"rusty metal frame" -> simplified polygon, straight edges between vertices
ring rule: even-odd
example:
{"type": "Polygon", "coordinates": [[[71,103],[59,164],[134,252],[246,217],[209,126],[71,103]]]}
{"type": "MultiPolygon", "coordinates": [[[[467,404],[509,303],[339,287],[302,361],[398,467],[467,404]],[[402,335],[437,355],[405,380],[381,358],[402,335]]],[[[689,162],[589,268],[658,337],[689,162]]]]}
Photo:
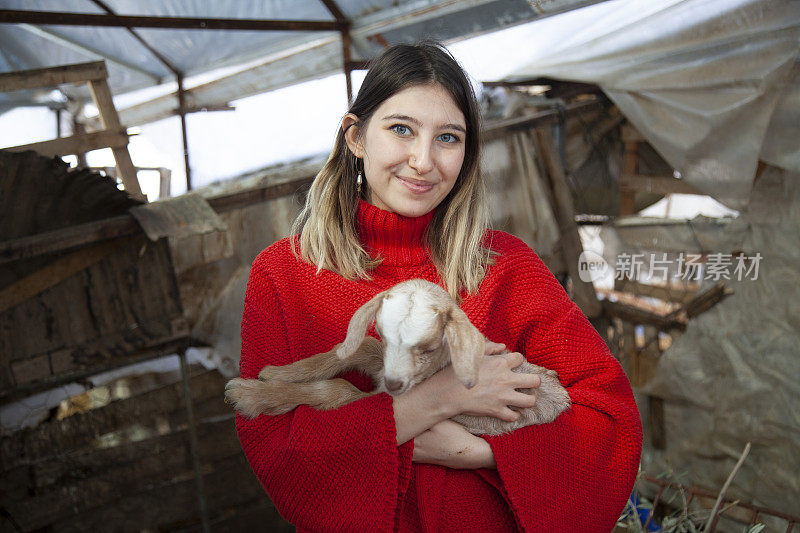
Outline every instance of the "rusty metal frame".
{"type": "Polygon", "coordinates": [[[351,22],[342,11],[334,0],[320,0],[331,14],[341,26],[340,30],[342,43],[343,67],[345,77],[348,107],[353,101],[353,92],[351,72],[352,72],[351,63],[352,65],[351,55],[352,39],[350,33],[351,22]]]}
{"type": "Polygon", "coordinates": [[[99,14],[1,9],[0,14],[0,23],[22,23],[51,25],[117,27],[130,28],[185,29],[210,30],[272,31],[343,31],[343,24],[338,21],[312,20],[239,19],[190,17],[166,17],[99,14]]]}

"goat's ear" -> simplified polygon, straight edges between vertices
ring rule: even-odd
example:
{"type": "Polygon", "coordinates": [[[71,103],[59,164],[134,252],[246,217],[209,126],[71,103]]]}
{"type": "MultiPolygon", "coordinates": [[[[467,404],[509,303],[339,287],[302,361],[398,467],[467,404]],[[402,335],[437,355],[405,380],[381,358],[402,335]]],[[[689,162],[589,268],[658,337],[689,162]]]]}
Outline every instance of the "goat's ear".
{"type": "Polygon", "coordinates": [[[467,388],[471,388],[477,383],[478,369],[485,345],[484,337],[480,332],[469,320],[466,314],[454,304],[448,311],[449,316],[445,326],[445,336],[448,346],[452,365],[456,375],[467,388]]]}
{"type": "Polygon", "coordinates": [[[346,338],[337,349],[337,356],[341,359],[345,359],[353,355],[362,343],[369,325],[375,318],[382,304],[385,293],[385,290],[375,296],[359,308],[354,314],[349,323],[346,338]]]}

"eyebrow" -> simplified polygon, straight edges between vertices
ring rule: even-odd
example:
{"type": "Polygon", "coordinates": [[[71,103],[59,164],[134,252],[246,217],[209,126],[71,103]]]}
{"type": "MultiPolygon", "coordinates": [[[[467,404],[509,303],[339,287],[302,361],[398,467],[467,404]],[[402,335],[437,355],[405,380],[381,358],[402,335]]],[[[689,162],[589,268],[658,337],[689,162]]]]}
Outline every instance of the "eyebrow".
{"type": "MultiPolygon", "coordinates": [[[[386,116],[381,120],[401,120],[409,122],[419,127],[422,127],[422,123],[418,120],[412,117],[406,115],[398,114],[394,114],[386,116]]],[[[450,123],[439,125],[439,129],[450,129],[462,132],[462,133],[466,134],[465,127],[458,124],[450,123]]]]}

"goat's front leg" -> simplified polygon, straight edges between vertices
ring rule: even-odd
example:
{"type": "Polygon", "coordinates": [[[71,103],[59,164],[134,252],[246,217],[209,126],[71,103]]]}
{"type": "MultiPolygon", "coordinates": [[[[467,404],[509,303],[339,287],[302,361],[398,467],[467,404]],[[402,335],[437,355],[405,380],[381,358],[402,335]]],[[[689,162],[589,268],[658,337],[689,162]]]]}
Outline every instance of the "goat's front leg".
{"type": "Polygon", "coordinates": [[[307,405],[322,410],[330,410],[377,393],[366,393],[361,391],[346,380],[340,378],[307,383],[294,383],[235,378],[227,383],[225,389],[225,401],[230,404],[243,415],[252,419],[261,414],[276,415],[288,412],[300,405],[307,405]]]}
{"type": "Polygon", "coordinates": [[[354,354],[345,360],[341,360],[336,354],[337,345],[330,351],[318,354],[285,366],[265,366],[258,375],[258,379],[264,381],[274,381],[294,383],[312,382],[329,379],[349,370],[359,370],[370,376],[374,381],[382,375],[383,363],[383,347],[377,339],[367,336],[354,354]]]}

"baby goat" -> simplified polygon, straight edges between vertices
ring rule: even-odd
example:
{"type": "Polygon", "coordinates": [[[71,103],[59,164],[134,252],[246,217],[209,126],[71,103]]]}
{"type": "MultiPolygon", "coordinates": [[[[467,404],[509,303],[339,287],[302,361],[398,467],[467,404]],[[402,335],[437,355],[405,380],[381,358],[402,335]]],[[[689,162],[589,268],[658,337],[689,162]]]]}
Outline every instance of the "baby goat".
{"type": "MultiPolygon", "coordinates": [[[[265,366],[256,379],[233,378],[226,384],[225,400],[243,415],[252,418],[261,414],[278,415],[305,404],[323,410],[333,409],[361,398],[384,392],[396,395],[403,393],[449,364],[453,365],[456,376],[470,389],[476,382],[486,340],[445,290],[433,283],[418,278],[400,283],[378,294],[356,311],[349,324],[345,340],[329,351],[283,366],[265,366]],[[334,376],[349,370],[358,370],[370,376],[376,385],[375,391],[364,393],[347,381],[334,376]],[[384,343],[365,335],[372,320],[384,343]]],[[[460,415],[452,418],[476,435],[498,435],[529,425],[551,422],[562,412],[570,407],[570,396],[560,383],[556,372],[526,362],[512,371],[541,375],[541,385],[535,393],[537,398],[534,408],[518,409],[521,415],[516,422],[506,422],[493,417],[460,415]]]]}

